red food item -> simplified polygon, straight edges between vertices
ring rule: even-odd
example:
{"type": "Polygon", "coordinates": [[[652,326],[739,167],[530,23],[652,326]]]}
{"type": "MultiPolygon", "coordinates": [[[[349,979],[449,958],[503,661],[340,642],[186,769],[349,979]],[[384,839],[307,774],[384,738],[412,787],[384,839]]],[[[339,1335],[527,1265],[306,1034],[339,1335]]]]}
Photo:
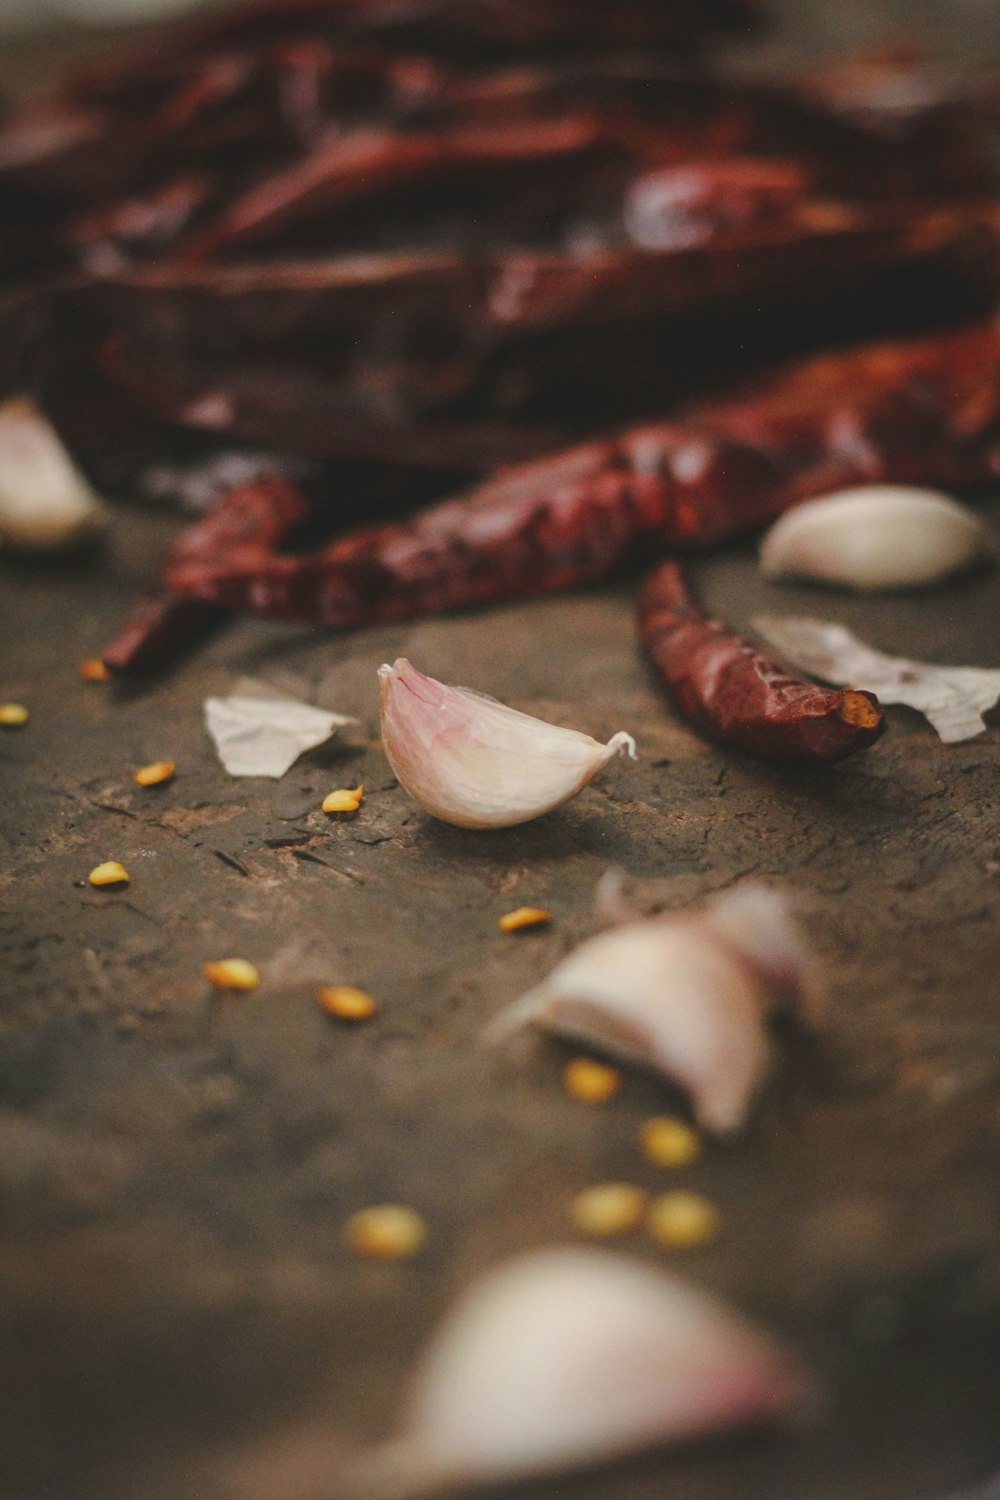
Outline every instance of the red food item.
{"type": "Polygon", "coordinates": [[[883,731],[883,716],[876,698],[870,693],[847,689],[831,690],[791,676],[721,621],[706,616],[689,596],[680,565],[670,561],[657,568],[644,587],[638,609],[638,626],[641,643],[686,717],[706,734],[771,759],[836,762],[872,744],[883,731]]]}
{"type": "MultiPolygon", "coordinates": [[[[202,517],[181,533],[164,558],[163,570],[224,555],[248,562],[266,557],[296,523],[308,513],[308,503],[289,482],[276,475],[256,480],[228,492],[202,517]]],[[[205,620],[205,610],[195,602],[178,596],[162,584],[142,593],[121,629],[103,652],[103,663],[113,671],[141,670],[152,664],[205,620]]]]}
{"type": "Polygon", "coordinates": [[[880,479],[963,488],[988,481],[1000,471],[1000,325],[993,323],[922,341],[874,345],[805,362],[753,390],[740,400],[703,405],[675,422],[644,426],[512,469],[459,497],[431,507],[405,522],[355,529],[312,556],[171,559],[166,571],[171,586],[205,602],[339,626],[417,616],[584,584],[607,576],[627,561],[685,546],[712,544],[767,522],[797,502],[831,489],[880,479]]]}

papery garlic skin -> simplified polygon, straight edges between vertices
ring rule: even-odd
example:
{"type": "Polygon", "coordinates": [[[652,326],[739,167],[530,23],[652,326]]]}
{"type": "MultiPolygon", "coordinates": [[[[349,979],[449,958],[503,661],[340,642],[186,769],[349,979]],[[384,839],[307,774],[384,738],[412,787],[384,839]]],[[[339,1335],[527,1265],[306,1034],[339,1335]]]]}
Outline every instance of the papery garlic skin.
{"type": "Polygon", "coordinates": [[[623,752],[635,759],[635,744],[630,735],[618,732],[605,746],[585,734],[545,723],[467,688],[449,686],[423,674],[403,658],[379,668],[382,743],[399,784],[432,816],[458,826],[482,829],[514,826],[543,815],[574,797],[612,757],[623,752]]]}
{"type": "Polygon", "coordinates": [[[421,1493],[455,1484],[491,1483],[603,1462],[635,1450],[797,1413],[812,1399],[810,1385],[793,1359],[764,1334],[679,1277],[605,1251],[555,1247],[517,1259],[474,1285],[448,1314],[416,1370],[399,1439],[376,1460],[366,1495],[421,1493]]]}
{"type": "Polygon", "coordinates": [[[66,547],[90,537],[105,524],[106,510],[70,457],[55,430],[29,397],[16,397],[0,404],[0,541],[20,549],[41,551],[66,547]]]}
{"type": "Polygon", "coordinates": [[[764,536],[760,552],[760,566],[767,577],[811,579],[862,591],[907,588],[934,583],[991,555],[994,549],[982,520],[966,507],[938,492],[908,486],[875,484],[846,490],[800,504],[781,516],[764,536]]]}
{"type": "Polygon", "coordinates": [[[785,896],[766,887],[750,884],[715,900],[704,912],[632,922],[588,940],[567,956],[542,982],[497,1018],[488,1032],[496,1039],[527,1023],[660,1072],[689,1092],[697,1122],[711,1133],[726,1134],[740,1129],[770,1065],[771,1045],[765,1020],[776,1004],[812,994],[815,987],[808,954],[791,920],[785,896]]]}

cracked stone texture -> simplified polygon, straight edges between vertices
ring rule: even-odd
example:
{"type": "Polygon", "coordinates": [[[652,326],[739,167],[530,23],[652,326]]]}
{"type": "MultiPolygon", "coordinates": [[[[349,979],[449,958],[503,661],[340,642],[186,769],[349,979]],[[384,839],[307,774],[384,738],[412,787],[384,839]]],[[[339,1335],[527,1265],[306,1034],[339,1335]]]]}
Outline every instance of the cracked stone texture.
{"type": "MultiPolygon", "coordinates": [[[[75,664],[100,648],[173,531],[173,519],[120,509],[108,550],[75,564],[2,565],[0,696],[29,704],[31,724],[0,735],[0,946],[0,1493],[12,1500],[322,1500],[346,1451],[387,1431],[412,1358],[454,1293],[511,1252],[572,1239],[567,1207],[584,1185],[626,1179],[656,1192],[675,1180],[638,1157],[634,1135],[648,1115],[686,1109],[680,1094],[634,1073],[613,1103],[587,1109],[559,1087],[568,1049],[539,1039],[492,1051],[477,1045],[485,1022],[600,924],[592,899],[599,875],[617,865],[640,909],[676,910],[751,874],[794,886],[831,993],[818,1038],[785,1037],[774,1076],[744,1138],[708,1148],[681,1179],[716,1202],[723,1225],[716,1242],[675,1262],[786,1336],[821,1372],[830,1404],[816,1427],[648,1456],[598,1473],[520,1486],[522,1500],[916,1500],[974,1480],[1000,1462],[1000,1019],[997,1006],[1000,728],[946,749],[916,713],[891,708],[888,734],[870,753],[830,770],[777,769],[702,742],[676,719],[637,653],[630,616],[636,581],[528,605],[336,635],[243,620],[217,635],[173,674],[135,692],[82,682],[75,664]],[[626,727],[640,742],[638,765],[615,763],[570,806],[521,830],[476,834],[431,823],[395,784],[378,746],[375,667],[403,653],[431,672],[602,737],[626,727]],[[277,782],[226,777],[202,728],[201,702],[250,674],[359,719],[277,782]],[[358,1262],[343,1245],[343,1222],[356,1208],[382,1200],[413,1203],[431,1225],[427,1251],[405,1266],[358,1262]],[[328,1020],[314,1003],[319,984],[360,983],[380,999],[379,1018],[354,1029],[328,1020]],[[264,983],[250,996],[212,997],[199,975],[203,961],[236,953],[259,964],[264,983]],[[553,925],[515,938],[499,934],[495,919],[519,903],[549,907],[553,925]],[[326,790],[361,781],[368,791],[358,818],[332,821],[317,809],[326,790]],[[127,890],[91,890],[87,870],[114,857],[132,873],[127,890]],[[168,756],[179,764],[172,784],[140,790],[133,768],[168,756]]],[[[926,593],[872,600],[765,583],[747,546],[704,559],[696,571],[704,602],[742,627],[758,611],[828,613],[887,651],[990,667],[1000,662],[1000,573],[985,571],[926,593]]],[[[636,1233],[623,1249],[654,1262],[664,1256],[636,1233]]]]}

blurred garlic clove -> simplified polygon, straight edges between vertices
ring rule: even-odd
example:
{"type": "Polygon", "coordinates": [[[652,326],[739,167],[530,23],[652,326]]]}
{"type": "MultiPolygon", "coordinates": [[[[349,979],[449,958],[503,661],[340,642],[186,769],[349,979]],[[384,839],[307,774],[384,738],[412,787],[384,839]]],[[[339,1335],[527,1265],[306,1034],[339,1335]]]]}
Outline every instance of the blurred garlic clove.
{"type": "Polygon", "coordinates": [[[809,578],[858,590],[890,590],[934,583],[992,554],[994,550],[983,522],[968,508],[937,492],[903,485],[875,484],[849,489],[798,505],[784,514],[767,532],[759,552],[762,571],[771,578],[809,578]]]}
{"type": "Polygon", "coordinates": [[[723,1134],[739,1130],[770,1065],[771,1045],[766,1022],[768,1013],[781,1003],[816,1005],[811,961],[790,915],[787,897],[767,887],[749,884],[714,900],[704,911],[631,923],[587,940],[558,964],[546,979],[496,1019],[486,1034],[500,1040],[526,1023],[653,1069],[681,1085],[689,1093],[697,1121],[708,1131],[723,1134]]]}
{"type": "Polygon", "coordinates": [[[56,431],[29,397],[17,397],[0,404],[0,541],[23,550],[46,550],[66,547],[92,536],[105,522],[107,512],[66,451],[56,431]]]}
{"type": "Polygon", "coordinates": [[[622,751],[635,759],[635,743],[629,734],[617,733],[605,746],[583,733],[547,724],[467,688],[448,686],[424,675],[403,658],[380,668],[382,744],[399,783],[428,813],[448,823],[471,828],[500,828],[524,823],[561,805],[578,793],[609,760],[622,751]]]}
{"type": "Polygon", "coordinates": [[[415,1372],[399,1438],[372,1456],[357,1491],[368,1498],[422,1494],[451,1486],[501,1482],[606,1461],[637,1450],[749,1424],[797,1416],[815,1403],[811,1383],[793,1358],[762,1332],[680,1277],[604,1251],[554,1247],[519,1258],[473,1285],[446,1317],[415,1372]]]}

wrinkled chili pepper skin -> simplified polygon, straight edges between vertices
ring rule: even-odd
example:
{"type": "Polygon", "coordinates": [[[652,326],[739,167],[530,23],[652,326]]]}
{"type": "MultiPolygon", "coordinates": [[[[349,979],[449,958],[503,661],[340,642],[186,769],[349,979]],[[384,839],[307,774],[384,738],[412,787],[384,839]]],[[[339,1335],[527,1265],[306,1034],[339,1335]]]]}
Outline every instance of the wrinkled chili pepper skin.
{"type": "Polygon", "coordinates": [[[741,225],[699,223],[700,244],[579,254],[520,250],[477,257],[414,253],[249,266],[155,267],[72,287],[56,308],[65,339],[90,349],[102,376],[159,423],[325,459],[353,459],[451,471],[457,483],[556,449],[582,435],[654,412],[738,372],[820,341],[909,328],[918,317],[966,317],[989,304],[998,281],[1000,235],[980,216],[945,210],[909,217],[806,198],[780,217],[741,225]]]}
{"type": "Polygon", "coordinates": [[[1000,470],[1000,325],[992,323],[935,339],[872,346],[799,364],[738,400],[704,405],[673,423],[647,425],[503,473],[461,497],[430,507],[408,521],[352,531],[313,556],[227,560],[186,559],[167,568],[170,585],[206,602],[287,618],[342,625],[418,616],[585,584],[606,577],[626,562],[678,548],[713,544],[768,522],[797,502],[835,488],[879,479],[962,488],[990,481],[1000,470]]]}
{"type": "MultiPolygon", "coordinates": [[[[164,559],[163,569],[225,554],[247,560],[266,557],[309,512],[308,504],[292,485],[278,476],[266,476],[228,492],[202,517],[181,532],[164,559]]],[[[151,666],[208,618],[199,604],[173,593],[169,586],[152,587],[139,597],[125,623],[103,652],[103,663],[113,672],[141,671],[151,666]]]]}
{"type": "Polygon", "coordinates": [[[638,608],[638,627],[641,644],[685,716],[706,735],[770,759],[815,762],[836,762],[873,744],[883,730],[883,716],[875,696],[864,691],[826,689],[790,675],[722,622],[702,614],[690,597],[679,564],[668,561],[656,569],[644,586],[638,608]]]}
{"type": "Polygon", "coordinates": [[[431,0],[418,4],[389,0],[257,0],[222,13],[162,30],[152,43],[139,46],[111,61],[93,65],[76,80],[76,94],[85,99],[104,96],[125,84],[132,87],[149,72],[158,75],[165,62],[175,64],[220,48],[243,50],[268,45],[275,40],[315,37],[377,49],[411,48],[434,55],[474,61],[535,52],[600,50],[608,46],[665,48],[689,52],[701,48],[710,37],[732,30],[746,34],[756,21],[756,7],[744,0],[620,0],[613,7],[604,0],[431,0]]]}

